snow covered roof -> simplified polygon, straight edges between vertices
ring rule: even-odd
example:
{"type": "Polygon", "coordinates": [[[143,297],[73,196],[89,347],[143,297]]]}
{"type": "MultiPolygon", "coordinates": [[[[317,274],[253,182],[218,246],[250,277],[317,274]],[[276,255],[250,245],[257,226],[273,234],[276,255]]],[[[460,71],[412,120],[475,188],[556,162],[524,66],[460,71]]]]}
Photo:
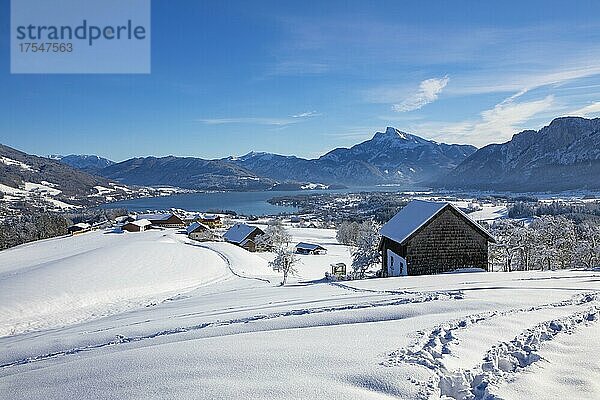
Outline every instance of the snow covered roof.
{"type": "Polygon", "coordinates": [[[220,216],[210,214],[212,215],[205,215],[201,218],[204,220],[208,220],[206,221],[212,220],[216,220],[220,219],[220,216]]]}
{"type": "Polygon", "coordinates": [[[136,215],[136,220],[146,219],[150,221],[163,221],[167,220],[173,216],[173,214],[171,213],[157,213],[155,214],[140,214],[136,215]]]}
{"type": "Polygon", "coordinates": [[[403,208],[390,220],[381,228],[380,234],[398,243],[403,243],[408,239],[429,221],[447,207],[451,207],[458,212],[470,222],[475,227],[491,240],[494,241],[493,237],[483,228],[478,224],[472,220],[462,211],[450,203],[419,200],[413,200],[403,208]]]}
{"type": "Polygon", "coordinates": [[[319,249],[325,250],[325,248],[324,247],[317,244],[308,243],[304,242],[301,242],[294,246],[298,249],[303,249],[311,251],[319,249]]]}
{"type": "Polygon", "coordinates": [[[189,234],[196,231],[196,230],[200,230],[204,231],[205,230],[209,230],[209,227],[201,223],[197,222],[194,222],[190,224],[186,229],[187,234],[189,234]]]}
{"type": "Polygon", "coordinates": [[[238,244],[242,244],[252,232],[259,228],[241,223],[237,223],[228,230],[227,230],[223,236],[227,241],[233,243],[238,244]]]}
{"type": "Polygon", "coordinates": [[[87,223],[78,223],[73,225],[73,227],[76,227],[82,229],[87,229],[91,227],[91,225],[87,223]]]}
{"type": "Polygon", "coordinates": [[[137,220],[130,223],[132,224],[141,227],[145,227],[151,225],[152,223],[147,219],[139,219],[141,220],[137,220]]]}

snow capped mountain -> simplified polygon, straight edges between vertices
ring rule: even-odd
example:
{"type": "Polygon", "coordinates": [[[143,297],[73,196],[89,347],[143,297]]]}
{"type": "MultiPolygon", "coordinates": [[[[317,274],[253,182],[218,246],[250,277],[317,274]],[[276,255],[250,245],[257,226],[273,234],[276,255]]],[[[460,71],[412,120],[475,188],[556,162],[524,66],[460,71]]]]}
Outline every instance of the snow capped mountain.
{"type": "Polygon", "coordinates": [[[231,161],[258,174],[276,179],[317,182],[328,184],[342,184],[350,186],[370,185],[384,183],[404,183],[408,184],[426,182],[440,176],[456,166],[464,159],[475,151],[475,147],[467,145],[453,145],[441,144],[389,127],[383,132],[376,132],[373,138],[349,148],[337,148],[316,159],[309,160],[291,156],[284,156],[266,153],[250,153],[231,161]]]}
{"type": "Polygon", "coordinates": [[[575,117],[562,117],[554,120],[547,126],[538,131],[527,130],[517,134],[508,142],[501,144],[491,144],[480,149],[464,161],[441,181],[440,185],[450,187],[473,188],[524,191],[584,189],[600,189],[600,118],[590,119],[575,117]]]}
{"type": "Polygon", "coordinates": [[[105,158],[95,155],[76,155],[72,154],[67,156],[57,155],[52,155],[48,156],[48,158],[57,160],[72,167],[80,169],[90,173],[97,173],[101,169],[109,166],[115,163],[114,162],[105,158]]]}

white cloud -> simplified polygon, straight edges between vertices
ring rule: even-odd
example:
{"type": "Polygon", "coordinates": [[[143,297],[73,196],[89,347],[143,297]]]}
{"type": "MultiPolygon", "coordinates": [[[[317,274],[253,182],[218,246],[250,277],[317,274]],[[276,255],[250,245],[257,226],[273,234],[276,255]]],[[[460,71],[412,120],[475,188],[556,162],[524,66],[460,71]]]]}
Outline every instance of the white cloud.
{"type": "Polygon", "coordinates": [[[595,102],[574,111],[568,113],[569,116],[575,116],[586,117],[600,115],[600,102],[595,102]]]}
{"type": "Polygon", "coordinates": [[[314,117],[322,115],[322,114],[315,111],[308,111],[310,112],[305,112],[297,114],[290,116],[293,118],[305,118],[314,117]]]}
{"type": "Polygon", "coordinates": [[[442,122],[432,122],[418,125],[411,127],[416,133],[426,136],[431,136],[431,132],[440,132],[432,137],[436,140],[448,143],[467,143],[479,146],[495,143],[503,142],[510,139],[513,134],[525,129],[523,124],[542,113],[551,109],[555,104],[554,96],[550,95],[542,99],[524,102],[515,102],[512,96],[491,108],[480,113],[480,118],[476,120],[446,123],[442,122]]]}
{"type": "Polygon", "coordinates": [[[452,89],[447,90],[449,95],[465,95],[508,92],[517,92],[510,98],[515,99],[523,95],[536,89],[548,86],[559,86],[571,81],[592,77],[600,74],[600,66],[586,59],[581,61],[573,62],[569,65],[562,65],[550,70],[543,70],[524,73],[512,71],[507,71],[503,72],[487,70],[473,75],[453,76],[453,82],[452,89]]]}
{"type": "Polygon", "coordinates": [[[406,112],[416,110],[436,100],[439,94],[449,82],[449,77],[446,76],[442,78],[433,78],[425,80],[420,83],[418,91],[400,103],[392,106],[393,110],[399,112],[406,112]]]}
{"type": "Polygon", "coordinates": [[[209,125],[240,124],[266,125],[275,126],[284,126],[294,124],[300,122],[304,119],[318,116],[322,114],[315,111],[311,111],[307,112],[304,112],[286,117],[282,118],[262,117],[240,117],[218,118],[205,118],[197,119],[196,122],[200,122],[209,125]]]}
{"type": "Polygon", "coordinates": [[[518,103],[513,101],[512,97],[495,106],[494,108],[481,112],[482,121],[474,125],[473,130],[474,134],[480,134],[485,136],[487,140],[495,138],[504,138],[508,139],[513,134],[520,129],[520,124],[527,121],[537,114],[547,110],[554,104],[554,96],[550,95],[540,100],[518,103]]]}
{"type": "Polygon", "coordinates": [[[288,125],[299,122],[299,119],[289,118],[273,118],[251,117],[238,117],[234,118],[209,118],[199,119],[195,121],[210,125],[235,124],[247,124],[266,125],[281,126],[288,125]]]}

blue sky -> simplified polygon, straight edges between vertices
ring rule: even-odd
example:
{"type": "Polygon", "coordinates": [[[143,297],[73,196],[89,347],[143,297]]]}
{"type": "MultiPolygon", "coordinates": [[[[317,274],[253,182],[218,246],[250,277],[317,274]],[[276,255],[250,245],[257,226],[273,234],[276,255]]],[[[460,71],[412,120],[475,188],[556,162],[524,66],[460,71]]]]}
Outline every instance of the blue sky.
{"type": "Polygon", "coordinates": [[[384,1],[152,1],[152,74],[144,75],[11,75],[9,55],[9,1],[1,0],[0,111],[0,142],[33,154],[98,154],[118,161],[137,156],[168,154],[212,158],[243,154],[252,150],[315,157],[335,147],[347,147],[371,137],[374,132],[392,126],[436,141],[482,145],[508,140],[518,130],[542,127],[555,117],[565,115],[600,116],[600,1],[422,1],[418,2],[384,1]]]}

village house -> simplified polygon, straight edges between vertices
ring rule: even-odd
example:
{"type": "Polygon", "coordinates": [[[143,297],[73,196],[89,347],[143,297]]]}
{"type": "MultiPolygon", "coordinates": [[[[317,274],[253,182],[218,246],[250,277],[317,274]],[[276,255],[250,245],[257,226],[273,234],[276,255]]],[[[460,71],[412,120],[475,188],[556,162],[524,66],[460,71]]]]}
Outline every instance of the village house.
{"type": "Polygon", "coordinates": [[[221,217],[218,215],[211,214],[213,215],[205,215],[199,218],[198,221],[199,222],[211,228],[221,227],[222,226],[221,217]]]}
{"type": "Polygon", "coordinates": [[[210,229],[208,226],[196,221],[189,225],[186,229],[187,234],[190,239],[201,241],[210,240],[210,229]]]}
{"type": "Polygon", "coordinates": [[[151,225],[156,227],[171,228],[181,228],[185,226],[183,220],[176,215],[172,213],[158,213],[156,214],[140,214],[136,215],[136,220],[140,220],[145,219],[150,221],[151,225]]]}
{"type": "Polygon", "coordinates": [[[227,230],[223,236],[226,241],[237,245],[247,250],[252,252],[256,251],[256,245],[255,241],[257,236],[264,234],[264,233],[260,228],[253,226],[248,225],[241,223],[237,223],[228,230],[227,230]]]}
{"type": "Polygon", "coordinates": [[[295,250],[297,254],[310,255],[322,254],[326,254],[327,252],[326,248],[323,247],[317,244],[308,243],[304,242],[300,242],[295,246],[295,250]]]}
{"type": "Polygon", "coordinates": [[[407,205],[379,230],[381,235],[380,249],[382,256],[382,275],[389,276],[434,274],[470,267],[488,269],[488,242],[495,242],[494,238],[483,228],[471,219],[459,209],[450,203],[415,200],[407,205]]]}
{"type": "Polygon", "coordinates": [[[137,220],[130,222],[128,222],[121,226],[122,231],[135,232],[142,232],[146,230],[151,228],[152,223],[147,219],[140,219],[142,220],[137,220]]]}

